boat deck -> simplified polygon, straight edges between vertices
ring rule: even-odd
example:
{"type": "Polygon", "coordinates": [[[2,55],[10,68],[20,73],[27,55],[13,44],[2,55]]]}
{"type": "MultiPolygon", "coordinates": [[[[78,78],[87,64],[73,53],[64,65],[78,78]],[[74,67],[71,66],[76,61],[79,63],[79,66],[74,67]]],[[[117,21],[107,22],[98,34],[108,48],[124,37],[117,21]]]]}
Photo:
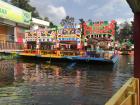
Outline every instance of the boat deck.
{"type": "Polygon", "coordinates": [[[77,53],[79,52],[65,51],[54,51],[56,52],[52,51],[53,52],[47,51],[37,51],[29,52],[25,51],[27,52],[17,53],[21,56],[28,57],[32,57],[43,58],[47,60],[48,59],[57,60],[55,59],[64,60],[78,62],[89,62],[96,63],[94,62],[105,63],[113,63],[113,64],[117,62],[118,60],[118,55],[111,55],[109,52],[107,57],[106,55],[108,54],[103,54],[103,53],[99,55],[99,52],[97,57],[96,54],[94,57],[93,55],[91,56],[84,54],[82,53],[84,52],[81,52],[77,53]]]}

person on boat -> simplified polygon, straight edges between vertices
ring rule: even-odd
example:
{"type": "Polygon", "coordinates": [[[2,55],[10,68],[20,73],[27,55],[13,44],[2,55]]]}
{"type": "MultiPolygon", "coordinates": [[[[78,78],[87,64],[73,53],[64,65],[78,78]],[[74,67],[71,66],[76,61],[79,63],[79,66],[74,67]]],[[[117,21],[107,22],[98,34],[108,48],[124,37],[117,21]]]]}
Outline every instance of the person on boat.
{"type": "Polygon", "coordinates": [[[99,52],[100,47],[98,45],[96,48],[97,53],[98,52],[99,52]]]}

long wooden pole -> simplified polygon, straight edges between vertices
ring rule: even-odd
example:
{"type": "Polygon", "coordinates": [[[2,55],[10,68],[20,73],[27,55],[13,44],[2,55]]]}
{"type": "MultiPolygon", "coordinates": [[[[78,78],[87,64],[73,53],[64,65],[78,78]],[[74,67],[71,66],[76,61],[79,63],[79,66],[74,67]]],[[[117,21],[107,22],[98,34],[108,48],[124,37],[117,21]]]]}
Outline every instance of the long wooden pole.
{"type": "MultiPolygon", "coordinates": [[[[135,14],[134,12],[134,77],[139,79],[140,82],[140,12],[136,12],[135,14]]],[[[140,93],[138,93],[139,95],[139,97],[137,98],[140,98],[140,93]]],[[[140,83],[139,85],[139,91],[140,89],[140,83]]],[[[138,104],[139,102],[140,99],[139,99],[138,100],[138,104]]]]}
{"type": "Polygon", "coordinates": [[[140,12],[136,13],[134,13],[134,45],[135,43],[134,52],[134,77],[139,78],[140,80],[140,12]]]}

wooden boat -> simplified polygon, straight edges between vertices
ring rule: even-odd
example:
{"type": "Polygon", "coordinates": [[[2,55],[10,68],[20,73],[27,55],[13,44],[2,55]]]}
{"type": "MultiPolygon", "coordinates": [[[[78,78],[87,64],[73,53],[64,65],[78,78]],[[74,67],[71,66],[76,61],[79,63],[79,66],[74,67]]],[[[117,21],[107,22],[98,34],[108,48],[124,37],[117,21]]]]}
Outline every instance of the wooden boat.
{"type": "Polygon", "coordinates": [[[114,38],[115,30],[114,25],[115,27],[115,21],[110,21],[112,22],[98,22],[91,25],[94,27],[96,27],[95,30],[92,30],[93,28],[87,24],[85,23],[83,27],[85,29],[84,36],[85,37],[81,37],[81,28],[78,24],[78,27],[74,25],[73,27],[65,26],[61,27],[63,28],[58,29],[58,32],[52,31],[50,34],[46,34],[50,32],[49,31],[40,29],[40,30],[26,32],[25,36],[24,51],[25,52],[18,54],[21,56],[29,57],[30,56],[39,58],[43,58],[47,60],[64,60],[80,62],[90,62],[95,63],[93,62],[106,63],[112,63],[114,64],[117,60],[118,56],[113,54],[115,53],[113,51],[109,51],[107,50],[112,50],[114,48],[110,47],[114,45],[114,38]],[[103,29],[102,30],[102,26],[107,27],[103,29]],[[88,46],[90,46],[90,52],[89,50],[88,46]],[[85,30],[87,29],[92,29],[90,30],[85,30]],[[91,34],[87,34],[87,32],[89,33],[91,34]],[[97,50],[95,51],[92,50],[97,50]],[[57,34],[57,38],[56,36],[57,34]]]}
{"type": "Polygon", "coordinates": [[[98,53],[93,52],[92,54],[90,51],[90,55],[85,53],[88,53],[86,52],[80,51],[82,52],[76,51],[62,51],[56,50],[58,51],[38,51],[38,54],[37,52],[35,53],[34,51],[34,54],[30,52],[27,53],[27,50],[26,53],[19,53],[20,56],[29,57],[36,57],[41,59],[42,58],[47,60],[51,60],[50,59],[54,61],[62,60],[64,61],[68,60],[66,61],[73,61],[81,63],[83,62],[88,63],[106,63],[110,64],[111,63],[113,64],[117,62],[118,60],[118,56],[117,54],[113,55],[115,54],[111,51],[98,53]]]}
{"type": "Polygon", "coordinates": [[[88,62],[93,63],[110,63],[108,64],[112,63],[113,64],[117,62],[119,57],[118,57],[117,53],[116,55],[111,55],[111,53],[108,57],[102,56],[97,56],[99,57],[95,56],[65,56],[61,58],[63,58],[70,59],[68,60],[75,61],[81,63],[85,62],[90,63],[88,62]]]}

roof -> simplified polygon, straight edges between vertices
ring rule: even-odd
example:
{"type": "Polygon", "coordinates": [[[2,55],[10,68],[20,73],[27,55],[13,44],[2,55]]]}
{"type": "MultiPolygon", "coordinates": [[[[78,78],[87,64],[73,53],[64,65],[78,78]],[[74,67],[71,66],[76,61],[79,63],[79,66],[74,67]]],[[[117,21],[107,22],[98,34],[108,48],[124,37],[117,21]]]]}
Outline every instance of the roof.
{"type": "Polygon", "coordinates": [[[134,13],[140,12],[140,0],[126,0],[134,13]]]}
{"type": "Polygon", "coordinates": [[[32,18],[32,23],[35,24],[46,26],[49,26],[50,24],[50,22],[42,20],[36,18],[32,18]]]}

